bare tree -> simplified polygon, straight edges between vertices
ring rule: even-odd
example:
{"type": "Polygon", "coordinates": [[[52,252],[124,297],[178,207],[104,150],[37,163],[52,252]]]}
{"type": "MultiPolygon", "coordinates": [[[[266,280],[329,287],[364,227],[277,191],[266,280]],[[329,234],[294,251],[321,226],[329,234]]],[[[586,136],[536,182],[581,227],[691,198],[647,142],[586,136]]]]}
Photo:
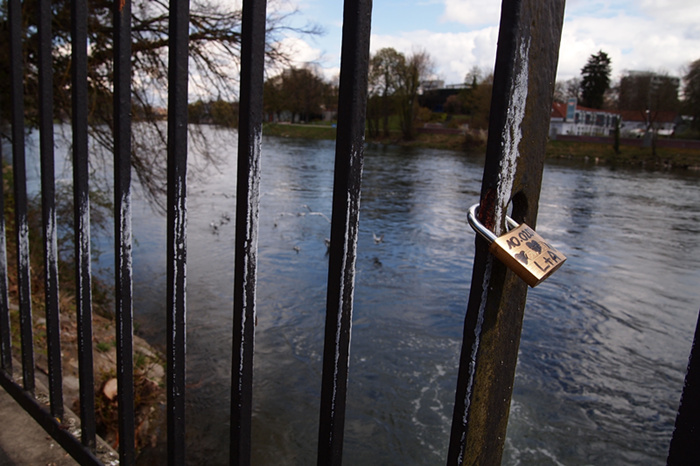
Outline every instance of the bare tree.
{"type": "Polygon", "coordinates": [[[369,101],[368,111],[370,119],[382,119],[383,125],[383,132],[385,137],[389,137],[389,116],[394,112],[393,95],[397,92],[399,84],[399,77],[406,64],[406,57],[392,48],[383,48],[376,53],[371,59],[369,77],[369,101]]]}
{"type": "Polygon", "coordinates": [[[280,74],[267,80],[264,89],[264,100],[269,102],[265,104],[268,112],[274,113],[278,115],[284,111],[291,112],[293,122],[298,121],[308,122],[313,118],[320,117],[328,101],[327,96],[333,94],[333,85],[325,82],[319,71],[308,65],[300,68],[292,67],[285,70],[280,74]]]}
{"type": "MultiPolygon", "coordinates": [[[[154,200],[164,191],[165,181],[164,158],[167,138],[157,109],[166,105],[169,31],[169,3],[164,0],[134,0],[132,4],[132,102],[134,118],[143,122],[133,134],[133,168],[141,183],[154,200]]],[[[242,14],[241,9],[213,0],[193,0],[190,9],[190,33],[189,52],[190,94],[232,100],[237,96],[242,14]]],[[[90,101],[90,134],[108,155],[112,148],[112,81],[113,69],[112,16],[113,0],[94,0],[89,2],[88,23],[88,82],[90,101]]],[[[71,111],[71,93],[70,0],[54,0],[52,4],[53,61],[54,81],[54,110],[56,120],[67,121],[71,111]]],[[[25,64],[25,96],[26,118],[30,125],[37,120],[38,102],[37,37],[35,2],[22,2],[24,24],[25,64]]],[[[291,30],[289,16],[295,14],[276,7],[273,1],[268,14],[265,56],[268,62],[288,62],[289,58],[281,48],[281,35],[291,30]]],[[[6,73],[9,68],[7,35],[0,34],[0,73],[6,73]]],[[[317,34],[321,30],[312,25],[293,30],[298,33],[317,34]]],[[[0,22],[7,23],[6,1],[0,4],[0,22]]],[[[0,96],[5,102],[9,89],[0,87],[0,96]]],[[[8,113],[1,115],[8,122],[8,113]]],[[[200,143],[205,144],[206,140],[199,138],[200,143]]],[[[1,110],[7,113],[7,105],[1,110]]]]}
{"type": "Polygon", "coordinates": [[[554,101],[564,103],[568,101],[568,99],[573,98],[578,99],[580,95],[581,87],[581,82],[580,78],[575,77],[565,81],[558,81],[555,83],[554,94],[554,101]]]}
{"type": "MultiPolygon", "coordinates": [[[[421,84],[432,72],[434,66],[430,55],[425,51],[415,51],[408,57],[392,48],[384,48],[377,52],[371,59],[369,86],[368,117],[371,120],[383,119],[384,136],[388,136],[389,131],[388,126],[389,116],[397,112],[403,137],[407,140],[412,140],[414,136],[413,124],[418,104],[418,94],[421,84]]],[[[374,132],[373,124],[370,124],[370,133],[374,132]]],[[[378,124],[376,129],[378,133],[378,124]]]]}
{"type": "Polygon", "coordinates": [[[465,80],[464,81],[465,85],[473,87],[483,80],[484,76],[488,73],[480,68],[475,64],[465,76],[465,80]]]}
{"type": "Polygon", "coordinates": [[[432,59],[426,51],[415,51],[406,60],[405,65],[400,71],[398,76],[399,80],[396,93],[399,112],[399,119],[403,136],[406,140],[410,140],[414,139],[414,130],[413,125],[418,104],[417,99],[421,82],[431,74],[434,66],[432,59]]]}

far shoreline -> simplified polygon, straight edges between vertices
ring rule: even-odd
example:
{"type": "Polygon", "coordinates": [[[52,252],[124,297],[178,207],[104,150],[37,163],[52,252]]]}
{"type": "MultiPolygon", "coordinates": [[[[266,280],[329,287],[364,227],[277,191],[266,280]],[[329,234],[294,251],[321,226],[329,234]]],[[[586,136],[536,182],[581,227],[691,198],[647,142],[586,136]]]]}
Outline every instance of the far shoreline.
{"type": "MultiPolygon", "coordinates": [[[[612,166],[625,166],[664,170],[670,169],[691,170],[700,170],[700,148],[676,147],[657,147],[655,156],[651,147],[644,147],[638,144],[634,145],[625,144],[625,140],[620,144],[619,153],[615,153],[612,140],[601,142],[593,142],[581,140],[548,140],[546,151],[546,159],[561,159],[612,166]]],[[[402,141],[399,132],[392,132],[389,137],[367,138],[368,143],[422,148],[429,148],[462,151],[466,154],[475,155],[486,152],[484,142],[467,144],[465,135],[461,133],[438,133],[418,132],[414,141],[402,141]]],[[[266,123],[263,128],[263,135],[289,138],[335,140],[336,126],[328,124],[306,124],[266,123]]],[[[669,141],[683,141],[673,139],[669,141]]]]}

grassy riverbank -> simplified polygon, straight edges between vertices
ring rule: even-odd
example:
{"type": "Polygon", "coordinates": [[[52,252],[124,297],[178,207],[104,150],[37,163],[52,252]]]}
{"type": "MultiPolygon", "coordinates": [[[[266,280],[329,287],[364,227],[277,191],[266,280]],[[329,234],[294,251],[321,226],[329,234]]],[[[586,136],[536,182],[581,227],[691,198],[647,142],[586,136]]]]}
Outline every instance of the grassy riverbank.
{"type": "MultiPolygon", "coordinates": [[[[565,159],[589,163],[617,166],[638,166],[648,168],[700,169],[700,150],[662,147],[657,147],[655,156],[650,147],[620,146],[620,153],[616,154],[611,144],[605,144],[574,141],[548,141],[545,155],[549,159],[565,159]]],[[[368,142],[417,147],[426,147],[453,150],[462,150],[471,154],[483,154],[485,150],[484,144],[466,144],[464,134],[431,134],[419,133],[414,141],[402,141],[399,131],[394,131],[389,138],[368,138],[368,142]]],[[[263,131],[265,135],[290,138],[317,139],[335,140],[336,130],[332,125],[312,124],[308,125],[276,124],[265,124],[263,131]]]]}
{"type": "Polygon", "coordinates": [[[696,170],[700,169],[700,150],[696,149],[657,147],[655,156],[651,147],[620,146],[619,154],[614,152],[612,145],[571,141],[549,141],[546,150],[546,158],[551,159],[567,159],[590,163],[618,166],[635,166],[656,169],[691,169],[696,170]]]}

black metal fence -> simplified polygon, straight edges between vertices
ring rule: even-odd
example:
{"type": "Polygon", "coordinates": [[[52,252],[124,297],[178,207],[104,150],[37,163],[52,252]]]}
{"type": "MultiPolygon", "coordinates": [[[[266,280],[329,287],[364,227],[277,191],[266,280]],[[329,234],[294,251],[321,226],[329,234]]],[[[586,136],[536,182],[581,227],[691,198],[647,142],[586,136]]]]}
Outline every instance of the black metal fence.
{"type": "MultiPolygon", "coordinates": [[[[51,1],[37,1],[38,63],[28,64],[23,60],[22,2],[9,0],[7,14],[11,60],[11,127],[17,243],[22,386],[14,382],[7,280],[4,213],[0,218],[0,335],[2,362],[0,383],[78,462],[97,465],[92,335],[92,308],[90,254],[90,209],[88,163],[88,1],[71,1],[71,66],[76,293],[79,360],[80,439],[65,429],[62,386],[58,292],[58,263],[54,168],[51,1]],[[40,138],[47,333],[50,402],[48,409],[36,400],[35,392],[24,135],[23,66],[35,66],[39,68],[40,138]]],[[[328,289],[328,324],[325,349],[321,420],[319,434],[319,463],[340,463],[346,388],[363,147],[371,12],[371,0],[345,1],[335,181],[328,289]]],[[[266,0],[244,0],[241,39],[240,114],[235,255],[233,353],[231,393],[231,463],[250,463],[251,422],[260,158],[262,129],[262,99],[266,22],[266,0]]],[[[186,236],[189,0],[173,0],[169,4],[168,114],[167,121],[167,400],[168,463],[185,463],[186,236]]],[[[119,454],[122,464],[135,463],[135,440],[132,283],[131,180],[131,1],[117,0],[113,2],[114,130],[115,303],[119,424],[119,454]]]]}
{"type": "MultiPolygon", "coordinates": [[[[59,314],[53,128],[51,1],[37,0],[39,48],[38,61],[39,76],[41,184],[43,218],[49,407],[36,400],[34,370],[24,138],[23,65],[21,0],[9,0],[11,127],[21,345],[21,385],[14,379],[8,296],[4,205],[0,196],[0,384],[81,464],[101,464],[97,455],[93,362],[88,171],[87,0],[71,1],[72,105],[75,247],[80,390],[80,433],[78,438],[66,430],[62,386],[59,314]]],[[[485,225],[498,229],[505,207],[512,201],[516,220],[526,219],[534,227],[562,21],[564,0],[505,0],[503,7],[490,127],[490,134],[480,212],[485,225]],[[515,130],[527,135],[527,148],[520,147],[510,137],[515,130]],[[510,179],[500,176],[504,170],[512,174],[510,179]]],[[[371,10],[371,0],[345,0],[327,299],[327,306],[317,464],[341,464],[342,453],[364,138],[371,10]]],[[[525,285],[486,255],[485,245],[478,239],[475,272],[467,314],[448,464],[500,463],[526,291],[525,285]]],[[[266,16],[266,0],[243,0],[235,260],[230,450],[231,464],[250,464],[251,424],[260,160],[262,143],[262,98],[266,16]]],[[[167,463],[185,464],[185,382],[186,204],[189,1],[170,0],[167,143],[167,463]]],[[[131,1],[113,1],[114,87],[114,180],[116,329],[120,462],[135,463],[133,350],[131,192],[131,1]]]]}

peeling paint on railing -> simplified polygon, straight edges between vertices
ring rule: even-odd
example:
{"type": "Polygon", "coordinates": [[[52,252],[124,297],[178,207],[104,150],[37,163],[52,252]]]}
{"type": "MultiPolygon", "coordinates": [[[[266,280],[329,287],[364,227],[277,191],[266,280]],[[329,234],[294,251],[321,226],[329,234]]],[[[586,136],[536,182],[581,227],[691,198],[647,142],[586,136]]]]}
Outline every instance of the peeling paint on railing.
{"type": "Polygon", "coordinates": [[[505,224],[505,213],[504,209],[511,200],[519,156],[519,146],[522,139],[522,126],[525,115],[528,91],[530,39],[520,43],[519,51],[515,65],[512,94],[506,116],[506,122],[502,135],[503,153],[499,175],[494,213],[495,224],[494,229],[497,236],[502,235],[501,226],[505,224]]]}
{"type": "Polygon", "coordinates": [[[341,70],[340,74],[339,107],[333,189],[331,239],[329,250],[329,263],[326,311],[317,464],[322,465],[330,464],[339,465],[342,460],[347,384],[348,380],[352,322],[353,300],[364,144],[367,78],[369,63],[369,42],[372,6],[371,0],[363,0],[355,2],[344,2],[341,70]]]}

